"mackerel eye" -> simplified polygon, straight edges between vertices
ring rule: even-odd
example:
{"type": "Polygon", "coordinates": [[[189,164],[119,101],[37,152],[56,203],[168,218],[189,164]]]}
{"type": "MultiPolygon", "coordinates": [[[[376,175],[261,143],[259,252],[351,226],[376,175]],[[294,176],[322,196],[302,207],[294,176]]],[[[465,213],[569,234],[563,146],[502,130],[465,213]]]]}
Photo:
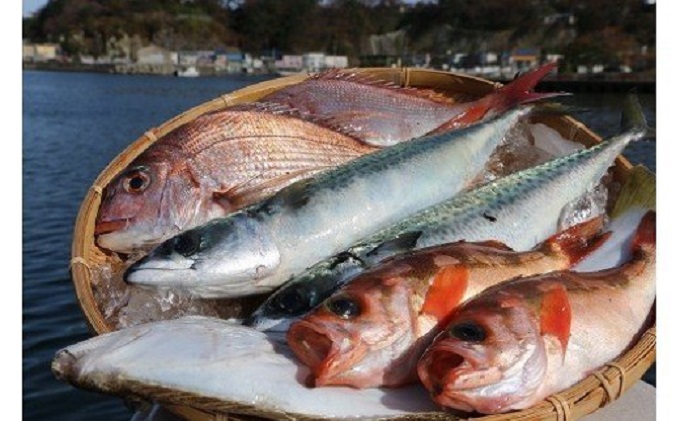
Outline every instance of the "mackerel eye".
{"type": "Polygon", "coordinates": [[[122,181],[124,190],[130,193],[136,194],[141,193],[147,189],[151,183],[151,177],[147,168],[138,168],[130,171],[126,173],[122,181]]]}
{"type": "Polygon", "coordinates": [[[195,253],[199,250],[200,242],[200,236],[193,233],[189,232],[180,235],[176,237],[174,241],[173,246],[174,251],[183,256],[188,257],[195,253]]]}
{"type": "Polygon", "coordinates": [[[462,322],[451,327],[448,331],[449,335],[458,339],[469,342],[480,342],[485,340],[487,336],[486,332],[483,327],[473,322],[462,322]]]}
{"type": "Polygon", "coordinates": [[[279,310],[289,313],[294,313],[302,309],[304,301],[304,297],[299,293],[297,289],[291,289],[293,290],[283,291],[281,294],[274,298],[273,304],[278,307],[279,310]]]}
{"type": "Polygon", "coordinates": [[[346,296],[337,296],[326,301],[325,306],[329,311],[343,319],[352,319],[360,315],[361,311],[361,307],[357,300],[346,296]]]}

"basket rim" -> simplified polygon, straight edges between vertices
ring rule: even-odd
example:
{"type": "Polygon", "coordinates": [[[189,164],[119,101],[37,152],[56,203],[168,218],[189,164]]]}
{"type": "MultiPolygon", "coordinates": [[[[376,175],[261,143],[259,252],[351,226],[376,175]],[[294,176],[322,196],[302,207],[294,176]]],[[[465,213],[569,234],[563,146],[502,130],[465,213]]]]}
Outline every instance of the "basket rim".
{"type": "MultiPolygon", "coordinates": [[[[306,79],[308,75],[303,73],[257,83],[202,103],[179,114],[156,127],[152,127],[115,157],[99,174],[83,199],[76,220],[71,250],[70,269],[78,303],[92,332],[97,335],[114,330],[105,321],[96,302],[93,291],[93,269],[96,264],[93,260],[93,252],[112,254],[99,248],[94,241],[94,223],[102,198],[104,187],[133,159],[163,135],[200,115],[239,103],[252,101],[273,91],[306,79]]],[[[524,419],[573,419],[592,412],[616,399],[639,379],[655,360],[656,328],[655,322],[642,336],[634,346],[609,366],[588,377],[570,388],[531,408],[509,414],[524,419]]],[[[484,93],[503,85],[485,79],[464,74],[423,68],[385,68],[375,67],[352,70],[361,73],[386,78],[401,86],[426,86],[438,88],[445,82],[453,86],[457,84],[484,93]]],[[[166,399],[171,411],[191,413],[200,418],[211,419],[219,414],[195,399],[174,398],[166,399]]],[[[570,116],[562,116],[555,119],[571,129],[583,144],[599,143],[602,139],[584,124],[570,116]]],[[[616,160],[615,177],[625,179],[635,167],[620,155],[616,160]]],[[[515,419],[502,416],[477,418],[483,420],[515,419]]]]}

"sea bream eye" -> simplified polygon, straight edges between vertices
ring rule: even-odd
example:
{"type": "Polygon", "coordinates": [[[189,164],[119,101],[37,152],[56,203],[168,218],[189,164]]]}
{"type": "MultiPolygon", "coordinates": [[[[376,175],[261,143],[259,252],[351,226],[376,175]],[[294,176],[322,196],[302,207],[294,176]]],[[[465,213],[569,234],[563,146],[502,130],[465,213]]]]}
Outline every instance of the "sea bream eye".
{"type": "Polygon", "coordinates": [[[469,342],[480,342],[485,340],[487,336],[486,332],[483,327],[473,322],[463,322],[455,325],[448,329],[449,335],[458,339],[469,342]]]}
{"type": "Polygon", "coordinates": [[[360,315],[361,311],[361,306],[357,300],[346,296],[341,296],[328,299],[325,304],[325,306],[329,311],[343,319],[352,319],[360,315]]]}
{"type": "Polygon", "coordinates": [[[192,232],[187,232],[176,237],[173,244],[173,250],[177,253],[183,256],[188,257],[192,255],[198,251],[200,246],[200,236],[192,232]]]}
{"type": "Polygon", "coordinates": [[[125,190],[129,193],[140,193],[147,189],[151,182],[151,177],[149,172],[147,168],[136,168],[126,173],[123,182],[123,186],[125,190]]]}

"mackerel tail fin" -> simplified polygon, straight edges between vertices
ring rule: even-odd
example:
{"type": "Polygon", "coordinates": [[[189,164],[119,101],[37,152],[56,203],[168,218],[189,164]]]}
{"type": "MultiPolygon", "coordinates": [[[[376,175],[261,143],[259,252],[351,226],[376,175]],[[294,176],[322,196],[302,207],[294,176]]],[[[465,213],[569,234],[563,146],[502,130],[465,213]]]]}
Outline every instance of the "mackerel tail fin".
{"type": "Polygon", "coordinates": [[[649,127],[638,98],[637,94],[633,91],[626,95],[622,112],[621,123],[621,131],[625,132],[630,131],[643,131],[645,138],[655,138],[655,130],[649,127]]]}
{"type": "Polygon", "coordinates": [[[611,212],[610,217],[614,219],[632,209],[652,210],[656,210],[656,184],[655,175],[642,165],[638,165],[631,170],[622,188],[611,212]]]}
{"type": "Polygon", "coordinates": [[[543,247],[556,251],[568,258],[570,267],[575,265],[604,244],[611,235],[611,232],[602,233],[601,230],[604,224],[604,216],[599,216],[573,226],[549,238],[544,242],[543,247]]]}

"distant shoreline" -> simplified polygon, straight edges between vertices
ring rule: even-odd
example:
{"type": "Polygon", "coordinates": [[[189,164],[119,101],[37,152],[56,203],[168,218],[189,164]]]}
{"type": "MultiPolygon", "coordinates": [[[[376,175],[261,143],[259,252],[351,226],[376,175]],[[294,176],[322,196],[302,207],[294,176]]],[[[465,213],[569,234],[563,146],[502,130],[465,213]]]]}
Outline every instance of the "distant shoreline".
{"type": "MultiPolygon", "coordinates": [[[[629,73],[600,73],[598,74],[561,74],[556,77],[549,77],[540,82],[537,87],[537,91],[551,91],[562,90],[570,92],[628,92],[634,88],[640,93],[649,93],[654,94],[656,90],[656,81],[641,74],[629,73]]],[[[51,62],[49,63],[23,63],[23,70],[32,70],[70,72],[106,73],[113,74],[130,74],[117,72],[113,64],[80,64],[51,62]]],[[[251,76],[268,76],[277,77],[276,73],[248,73],[227,74],[216,74],[201,76],[208,77],[251,76]]],[[[490,80],[507,84],[511,80],[485,77],[490,80]]],[[[150,75],[175,77],[171,75],[148,73],[150,75]]],[[[147,73],[135,73],[141,75],[147,73]]],[[[485,76],[474,75],[480,77],[485,76]]]]}

